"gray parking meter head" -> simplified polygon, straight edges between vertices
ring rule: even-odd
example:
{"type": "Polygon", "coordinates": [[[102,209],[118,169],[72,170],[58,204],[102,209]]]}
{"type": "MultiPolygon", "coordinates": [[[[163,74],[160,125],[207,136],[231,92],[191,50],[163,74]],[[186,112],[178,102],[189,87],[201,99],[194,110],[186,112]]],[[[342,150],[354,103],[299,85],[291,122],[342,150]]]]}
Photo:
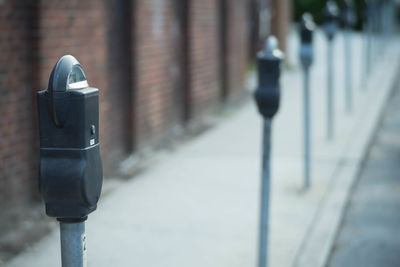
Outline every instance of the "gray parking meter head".
{"type": "Polygon", "coordinates": [[[334,38],[335,34],[337,31],[339,19],[339,10],[337,5],[334,1],[330,0],[329,0],[326,5],[324,12],[324,30],[328,40],[332,40],[334,38]]]}
{"type": "Polygon", "coordinates": [[[278,47],[278,41],[275,36],[270,36],[265,43],[264,50],[259,52],[257,56],[258,68],[258,86],[255,91],[254,95],[258,108],[260,114],[266,119],[271,119],[277,112],[279,108],[280,98],[280,86],[279,81],[281,69],[281,62],[284,57],[284,55],[278,47]]]}
{"type": "Polygon", "coordinates": [[[306,14],[303,14],[302,19],[300,26],[300,51],[299,56],[300,54],[300,60],[303,66],[303,68],[309,68],[311,65],[313,61],[313,33],[315,29],[315,23],[314,23],[312,15],[308,13],[304,13],[306,14]]]}
{"type": "Polygon", "coordinates": [[[82,67],[73,56],[67,55],[61,58],[54,67],[50,76],[48,89],[38,92],[39,131],[40,137],[39,189],[46,206],[46,214],[62,221],[76,221],[85,220],[88,214],[96,209],[102,186],[102,165],[100,156],[99,141],[99,89],[89,87],[82,67]]]}

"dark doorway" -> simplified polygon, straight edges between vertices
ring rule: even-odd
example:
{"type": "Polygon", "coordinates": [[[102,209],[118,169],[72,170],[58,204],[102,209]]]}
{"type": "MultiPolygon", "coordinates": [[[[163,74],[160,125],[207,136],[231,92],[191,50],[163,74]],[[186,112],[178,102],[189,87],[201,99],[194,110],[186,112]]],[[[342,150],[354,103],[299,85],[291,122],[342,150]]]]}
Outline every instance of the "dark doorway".
{"type": "Polygon", "coordinates": [[[134,133],[134,103],[133,99],[134,95],[133,80],[133,69],[132,62],[134,62],[132,44],[133,44],[132,35],[133,24],[132,15],[134,1],[116,0],[118,1],[109,1],[108,5],[109,11],[108,46],[108,79],[110,87],[106,95],[113,106],[109,115],[113,120],[114,127],[113,136],[114,144],[123,156],[131,153],[135,150],[134,133]]]}
{"type": "Polygon", "coordinates": [[[180,109],[182,123],[185,124],[192,116],[191,112],[190,73],[190,37],[189,22],[190,0],[175,0],[175,6],[176,18],[175,22],[177,31],[174,40],[175,44],[174,48],[176,57],[176,73],[174,80],[176,95],[176,104],[180,109]]]}

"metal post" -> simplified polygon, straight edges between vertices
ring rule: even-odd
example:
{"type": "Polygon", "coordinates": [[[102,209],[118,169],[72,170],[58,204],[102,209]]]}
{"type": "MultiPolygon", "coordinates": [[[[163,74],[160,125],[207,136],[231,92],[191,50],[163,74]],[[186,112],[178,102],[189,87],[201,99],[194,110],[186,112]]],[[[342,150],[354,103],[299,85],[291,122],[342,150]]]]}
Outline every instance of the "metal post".
{"type": "Polygon", "coordinates": [[[269,218],[269,206],[270,184],[270,161],[271,123],[271,119],[264,119],[264,129],[263,148],[262,171],[261,191],[260,220],[260,225],[259,248],[259,267],[264,267],[268,266],[268,232],[269,224],[268,226],[269,218]]]}
{"type": "Polygon", "coordinates": [[[384,2],[381,2],[379,10],[379,17],[380,15],[379,22],[380,32],[379,36],[380,40],[380,51],[384,51],[385,39],[385,28],[384,30],[385,22],[385,16],[384,9],[385,5],[384,2]]]}
{"type": "Polygon", "coordinates": [[[378,57],[379,45],[379,12],[378,8],[379,8],[378,4],[375,3],[374,9],[375,8],[373,17],[374,19],[373,31],[374,45],[373,59],[374,63],[376,61],[378,57]]]}
{"type": "Polygon", "coordinates": [[[370,11],[370,7],[368,5],[366,13],[367,11],[366,22],[365,20],[364,25],[365,45],[365,75],[364,80],[366,80],[367,79],[370,72],[371,58],[371,47],[372,31],[372,27],[371,22],[372,18],[369,16],[371,15],[370,11]]]}
{"type": "Polygon", "coordinates": [[[86,244],[85,225],[85,221],[81,222],[76,222],[72,223],[66,222],[60,222],[60,229],[61,247],[62,267],[87,267],[86,258],[86,244]]]}
{"type": "Polygon", "coordinates": [[[328,41],[327,44],[327,137],[328,141],[333,139],[334,129],[334,103],[333,82],[333,41],[328,41]]]}
{"type": "Polygon", "coordinates": [[[371,70],[371,58],[372,46],[371,42],[372,36],[372,19],[371,4],[369,1],[365,0],[364,2],[365,4],[363,12],[363,20],[364,18],[363,26],[364,54],[362,57],[364,68],[362,69],[361,82],[361,88],[363,89],[367,88],[366,83],[367,79],[368,81],[369,74],[371,70]]]}
{"type": "Polygon", "coordinates": [[[304,71],[304,161],[305,159],[304,166],[304,188],[307,189],[311,186],[311,168],[310,163],[311,165],[310,156],[311,145],[310,132],[310,127],[311,123],[310,112],[311,107],[310,102],[310,73],[309,68],[305,68],[304,71]]]}
{"type": "Polygon", "coordinates": [[[264,267],[268,266],[268,232],[269,210],[270,178],[270,159],[271,125],[272,119],[278,110],[279,109],[280,91],[280,85],[279,81],[280,77],[281,62],[284,56],[278,47],[278,40],[273,36],[269,36],[265,44],[265,49],[257,54],[258,70],[258,86],[254,94],[258,109],[264,120],[263,145],[262,170],[261,192],[260,215],[258,266],[260,267],[264,267]]]}
{"type": "Polygon", "coordinates": [[[351,113],[352,109],[353,100],[352,87],[352,79],[351,56],[352,58],[351,51],[350,29],[347,26],[344,32],[344,41],[345,69],[345,83],[346,97],[345,101],[346,105],[346,111],[351,113]]]}

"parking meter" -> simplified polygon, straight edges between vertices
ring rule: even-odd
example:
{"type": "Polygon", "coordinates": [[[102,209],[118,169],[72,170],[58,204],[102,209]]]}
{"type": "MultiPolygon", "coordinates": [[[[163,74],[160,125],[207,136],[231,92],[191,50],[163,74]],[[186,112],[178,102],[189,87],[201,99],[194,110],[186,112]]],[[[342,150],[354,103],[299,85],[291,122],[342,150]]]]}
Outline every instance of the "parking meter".
{"type": "Polygon", "coordinates": [[[315,28],[315,23],[314,23],[312,15],[308,13],[306,13],[302,16],[302,20],[300,26],[300,42],[301,40],[300,49],[300,60],[304,68],[306,69],[310,67],[313,61],[313,32],[315,28]]]}
{"type": "Polygon", "coordinates": [[[52,71],[47,90],[38,92],[39,127],[40,133],[40,157],[39,180],[40,192],[46,206],[46,214],[59,220],[85,220],[87,215],[95,210],[100,196],[102,185],[102,166],[99,147],[99,89],[89,87],[81,65],[72,55],[66,55],[59,60],[52,71]]]}
{"type": "Polygon", "coordinates": [[[85,222],[87,215],[96,209],[102,186],[102,166],[99,147],[99,89],[89,87],[82,67],[72,55],[65,55],[57,63],[51,73],[47,90],[39,91],[37,96],[39,117],[40,147],[39,188],[46,207],[46,214],[51,217],[56,217],[60,222],[61,253],[62,267],[86,267],[86,251],[85,222]]]}
{"type": "Polygon", "coordinates": [[[333,67],[334,56],[333,55],[333,40],[335,36],[338,27],[339,15],[339,11],[337,6],[334,1],[331,0],[327,2],[324,12],[324,30],[328,41],[327,44],[327,106],[326,104],[327,112],[327,138],[329,141],[333,139],[334,131],[334,99],[333,72],[334,68],[333,67]]]}
{"type": "Polygon", "coordinates": [[[304,105],[303,104],[304,112],[304,189],[308,189],[310,187],[311,179],[311,168],[310,164],[311,158],[311,145],[310,134],[311,122],[310,85],[310,67],[313,62],[313,34],[315,27],[311,14],[306,13],[302,16],[302,20],[300,26],[300,50],[299,54],[304,73],[304,89],[303,93],[304,105]]]}
{"type": "Polygon", "coordinates": [[[281,62],[283,57],[283,53],[278,49],[278,41],[274,36],[270,36],[266,42],[266,46],[264,51],[259,52],[257,56],[258,68],[258,86],[256,90],[254,95],[258,108],[260,114],[266,119],[271,119],[276,113],[278,111],[280,99],[280,88],[279,84],[280,70],[281,62]]]}
{"type": "Polygon", "coordinates": [[[254,95],[258,108],[259,112],[263,118],[264,122],[263,139],[262,175],[261,189],[260,218],[258,266],[261,267],[266,267],[268,264],[268,227],[269,215],[270,169],[271,123],[272,118],[277,112],[279,108],[280,96],[280,83],[279,83],[281,68],[281,62],[283,58],[283,54],[278,48],[278,41],[274,36],[270,36],[266,41],[264,50],[258,53],[257,57],[258,67],[258,86],[254,95]]]}
{"type": "Polygon", "coordinates": [[[327,37],[330,42],[334,37],[336,32],[337,32],[339,17],[339,11],[338,7],[334,1],[330,0],[329,0],[326,5],[324,12],[324,30],[327,37]]]}

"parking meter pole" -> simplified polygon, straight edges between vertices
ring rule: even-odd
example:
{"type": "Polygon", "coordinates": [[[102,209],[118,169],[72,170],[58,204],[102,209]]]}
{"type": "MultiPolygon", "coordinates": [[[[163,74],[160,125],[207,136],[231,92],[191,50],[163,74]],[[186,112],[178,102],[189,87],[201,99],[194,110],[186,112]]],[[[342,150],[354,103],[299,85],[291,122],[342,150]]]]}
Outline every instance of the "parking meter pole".
{"type": "MultiPolygon", "coordinates": [[[[366,24],[366,39],[367,44],[366,45],[366,56],[365,54],[366,62],[366,78],[367,78],[371,70],[371,64],[372,46],[372,29],[371,20],[369,17],[368,20],[366,24]]],[[[368,13],[370,13],[369,11],[368,13]]]]}
{"type": "Polygon", "coordinates": [[[345,66],[345,78],[346,98],[346,110],[347,112],[351,112],[353,107],[353,102],[352,81],[352,74],[351,57],[352,53],[351,52],[351,48],[350,31],[347,27],[344,32],[345,36],[344,40],[345,66]]]}
{"type": "Polygon", "coordinates": [[[345,74],[345,98],[346,111],[350,113],[353,108],[353,103],[352,80],[352,67],[351,63],[352,53],[350,30],[354,25],[356,21],[355,13],[354,12],[354,8],[352,0],[345,0],[344,3],[345,4],[343,13],[344,29],[345,27],[344,34],[344,51],[345,61],[344,59],[345,64],[344,68],[345,74]]]}
{"type": "Polygon", "coordinates": [[[360,87],[363,89],[367,88],[366,84],[365,83],[367,80],[370,72],[371,60],[371,41],[372,37],[371,26],[371,18],[370,3],[367,1],[365,1],[363,13],[364,21],[363,25],[364,41],[364,65],[365,67],[363,71],[363,75],[361,77],[362,81],[362,85],[364,85],[360,87]]]}
{"type": "Polygon", "coordinates": [[[85,221],[81,222],[60,222],[60,231],[61,247],[61,251],[62,267],[86,267],[86,244],[85,225],[85,221]]]}
{"type": "Polygon", "coordinates": [[[333,43],[332,41],[328,41],[327,48],[327,137],[328,141],[333,139],[334,131],[334,95],[333,90],[334,92],[333,83],[333,43]]]}
{"type": "Polygon", "coordinates": [[[389,40],[389,21],[390,17],[388,8],[389,6],[389,2],[387,1],[385,2],[384,3],[384,37],[384,45],[386,46],[388,44],[389,40]]]}
{"type": "Polygon", "coordinates": [[[265,49],[257,54],[258,70],[258,86],[254,94],[259,113],[263,118],[263,144],[262,167],[262,171],[260,213],[259,238],[258,249],[258,267],[268,267],[268,241],[269,209],[270,187],[270,158],[271,136],[271,125],[273,117],[279,109],[280,91],[279,79],[280,75],[281,61],[283,57],[283,53],[278,48],[278,42],[275,36],[270,36],[266,42],[265,49]]]}
{"type": "Polygon", "coordinates": [[[268,232],[269,224],[269,209],[270,187],[270,158],[271,136],[271,119],[264,119],[263,142],[262,174],[261,189],[260,217],[259,242],[259,252],[258,267],[264,267],[268,266],[268,242],[269,236],[268,232]]]}
{"type": "Polygon", "coordinates": [[[311,148],[311,141],[310,134],[311,122],[310,111],[311,107],[310,102],[310,72],[308,67],[304,71],[304,187],[306,190],[310,188],[311,184],[311,152],[310,154],[311,148]]]}
{"type": "Polygon", "coordinates": [[[380,51],[382,51],[384,50],[385,38],[385,27],[384,29],[385,23],[385,15],[384,11],[385,3],[384,1],[382,2],[380,2],[380,19],[379,23],[380,27],[380,51]]]}
{"type": "Polygon", "coordinates": [[[377,61],[379,53],[378,50],[379,52],[379,4],[376,2],[374,2],[374,16],[373,14],[374,22],[374,47],[373,60],[374,62],[377,61]]]}

